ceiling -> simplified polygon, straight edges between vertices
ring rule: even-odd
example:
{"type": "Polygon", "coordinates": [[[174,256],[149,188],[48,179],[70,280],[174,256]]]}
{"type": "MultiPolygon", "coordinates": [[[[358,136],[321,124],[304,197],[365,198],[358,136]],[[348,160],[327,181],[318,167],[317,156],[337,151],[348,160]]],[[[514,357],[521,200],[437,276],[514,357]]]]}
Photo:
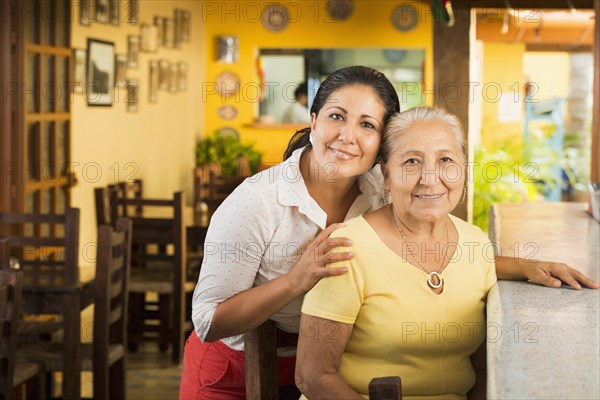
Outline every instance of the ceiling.
{"type": "Polygon", "coordinates": [[[575,8],[562,10],[540,9],[515,9],[499,8],[483,9],[476,9],[477,21],[477,38],[485,41],[515,43],[526,43],[528,51],[592,51],[595,18],[592,10],[579,9],[575,8]]]}

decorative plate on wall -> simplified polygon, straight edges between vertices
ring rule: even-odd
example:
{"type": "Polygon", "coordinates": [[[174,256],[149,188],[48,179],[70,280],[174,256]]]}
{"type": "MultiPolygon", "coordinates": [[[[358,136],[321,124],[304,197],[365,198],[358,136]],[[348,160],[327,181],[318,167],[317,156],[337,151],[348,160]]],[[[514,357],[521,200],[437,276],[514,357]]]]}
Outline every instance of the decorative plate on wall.
{"type": "Polygon", "coordinates": [[[223,128],[219,128],[216,132],[216,135],[222,138],[231,137],[240,138],[239,132],[233,128],[231,127],[221,127],[223,128]]]}
{"type": "Polygon", "coordinates": [[[394,27],[398,30],[403,32],[407,32],[412,31],[416,27],[418,23],[419,17],[418,11],[414,5],[405,3],[402,3],[393,10],[391,19],[394,27]]]}
{"type": "Polygon", "coordinates": [[[288,12],[286,7],[279,3],[272,3],[265,7],[261,16],[262,22],[266,29],[272,32],[279,32],[286,28],[288,24],[289,20],[288,12]]]}
{"type": "Polygon", "coordinates": [[[348,19],[352,14],[354,10],[354,4],[353,0],[329,0],[326,5],[326,10],[329,17],[336,21],[342,21],[348,19]]]}
{"type": "Polygon", "coordinates": [[[224,96],[228,96],[236,94],[240,88],[240,81],[238,76],[234,73],[229,71],[225,71],[218,75],[215,82],[217,86],[217,91],[224,96]]]}
{"type": "Polygon", "coordinates": [[[237,108],[231,105],[225,105],[221,107],[220,107],[217,112],[219,117],[225,120],[230,120],[234,119],[237,115],[238,111],[237,108]]]}

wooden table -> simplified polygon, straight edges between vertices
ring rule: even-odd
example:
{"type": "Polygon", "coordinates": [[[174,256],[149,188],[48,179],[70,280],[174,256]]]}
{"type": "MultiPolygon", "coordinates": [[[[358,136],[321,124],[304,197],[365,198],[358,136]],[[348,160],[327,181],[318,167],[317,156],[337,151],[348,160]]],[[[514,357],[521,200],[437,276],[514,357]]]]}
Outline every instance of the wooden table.
{"type": "Polygon", "coordinates": [[[39,280],[32,282],[32,277],[24,276],[22,299],[22,312],[29,314],[62,314],[64,332],[63,345],[63,363],[64,367],[62,383],[63,397],[67,399],[80,399],[81,385],[81,352],[80,347],[81,327],[81,311],[93,303],[94,299],[94,266],[80,267],[80,281],[78,285],[71,286],[62,284],[56,279],[46,282],[39,280]]]}
{"type": "MultiPolygon", "coordinates": [[[[600,399],[600,337],[600,291],[591,289],[575,290],[566,287],[555,289],[514,281],[501,281],[490,290],[487,303],[488,399],[600,399]]],[[[495,205],[491,213],[490,226],[491,240],[499,244],[501,255],[564,262],[598,281],[600,273],[600,226],[587,212],[587,203],[543,203],[505,204],[495,205]]]]}

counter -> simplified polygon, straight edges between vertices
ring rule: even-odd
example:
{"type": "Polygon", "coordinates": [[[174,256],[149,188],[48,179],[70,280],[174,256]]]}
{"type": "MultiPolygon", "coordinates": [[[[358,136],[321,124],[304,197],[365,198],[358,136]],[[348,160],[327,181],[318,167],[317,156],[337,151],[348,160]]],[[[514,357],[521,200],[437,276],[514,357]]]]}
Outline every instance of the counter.
{"type": "MultiPolygon", "coordinates": [[[[588,289],[577,291],[566,287],[555,289],[533,285],[525,282],[501,281],[489,292],[487,307],[488,399],[600,399],[600,291],[588,289]]],[[[599,251],[600,247],[599,225],[587,212],[587,204],[583,203],[545,203],[497,204],[490,211],[490,239],[499,244],[500,255],[564,262],[598,281],[600,273],[599,251]]]]}

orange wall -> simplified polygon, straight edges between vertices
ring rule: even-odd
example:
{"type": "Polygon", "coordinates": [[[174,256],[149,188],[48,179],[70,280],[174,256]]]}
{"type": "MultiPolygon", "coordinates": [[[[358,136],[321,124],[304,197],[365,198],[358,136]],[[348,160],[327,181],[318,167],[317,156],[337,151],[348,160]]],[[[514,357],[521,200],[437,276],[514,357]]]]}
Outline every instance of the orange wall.
{"type": "Polygon", "coordinates": [[[288,129],[257,129],[246,126],[255,119],[255,111],[258,107],[256,91],[258,79],[255,65],[259,48],[319,48],[380,47],[425,49],[425,82],[431,87],[433,73],[432,62],[432,17],[428,8],[421,2],[412,2],[420,12],[419,22],[413,31],[406,33],[396,30],[391,23],[392,10],[401,3],[392,1],[354,1],[354,11],[350,18],[341,22],[332,21],[326,14],[324,1],[280,1],[289,8],[290,22],[284,30],[274,33],[267,30],[260,21],[260,12],[274,2],[256,1],[249,2],[231,1],[205,1],[203,5],[202,20],[205,24],[206,43],[203,49],[203,56],[206,60],[206,75],[201,88],[206,119],[203,125],[203,135],[210,135],[222,127],[229,126],[239,131],[243,141],[253,141],[264,154],[264,162],[275,163],[281,161],[283,152],[293,132],[288,129]],[[233,35],[238,37],[238,62],[231,64],[220,64],[215,59],[215,38],[220,35],[233,35]],[[241,95],[224,98],[215,92],[215,78],[223,71],[232,71],[240,77],[241,95]],[[217,114],[218,108],[225,104],[234,105],[238,110],[238,116],[232,121],[221,120],[217,114]]]}

